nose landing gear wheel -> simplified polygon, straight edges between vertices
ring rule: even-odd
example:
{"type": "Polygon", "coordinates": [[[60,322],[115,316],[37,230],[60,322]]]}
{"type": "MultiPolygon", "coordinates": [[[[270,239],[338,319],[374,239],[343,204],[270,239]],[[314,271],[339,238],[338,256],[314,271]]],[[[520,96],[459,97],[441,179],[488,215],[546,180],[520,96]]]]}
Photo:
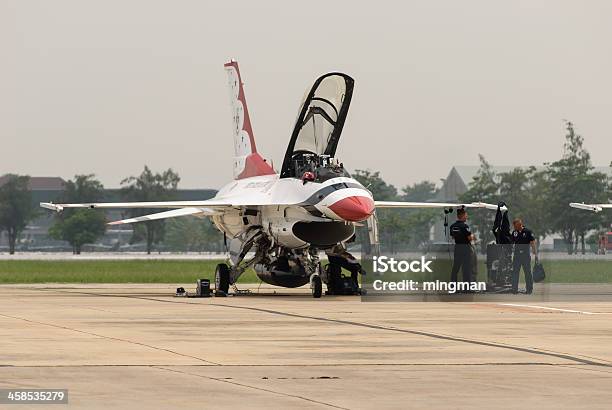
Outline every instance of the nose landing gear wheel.
{"type": "Polygon", "coordinates": [[[216,295],[221,295],[226,296],[229,290],[230,275],[230,271],[228,265],[224,263],[216,265],[215,274],[215,287],[216,295]]]}
{"type": "Polygon", "coordinates": [[[320,298],[322,294],[322,281],[320,276],[315,274],[312,278],[311,283],[311,289],[313,298],[320,298]]]}

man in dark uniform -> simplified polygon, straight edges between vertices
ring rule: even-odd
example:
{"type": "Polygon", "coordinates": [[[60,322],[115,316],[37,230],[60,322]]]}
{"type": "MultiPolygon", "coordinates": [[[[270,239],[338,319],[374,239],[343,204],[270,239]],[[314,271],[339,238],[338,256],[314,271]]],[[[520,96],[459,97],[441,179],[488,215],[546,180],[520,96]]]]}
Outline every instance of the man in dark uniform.
{"type": "Polygon", "coordinates": [[[457,210],[457,221],[450,226],[450,234],[453,238],[455,242],[453,264],[451,274],[451,282],[457,282],[457,275],[460,268],[462,269],[464,283],[473,281],[474,258],[475,254],[472,244],[475,238],[466,222],[468,218],[467,211],[462,207],[457,210]]]}
{"type": "Polygon", "coordinates": [[[512,240],[514,244],[513,266],[512,285],[512,293],[518,293],[518,286],[521,266],[525,274],[526,290],[526,294],[531,294],[533,289],[533,280],[531,268],[531,258],[530,247],[533,252],[536,262],[538,259],[536,242],[532,232],[524,226],[521,219],[515,219],[513,222],[514,230],[512,233],[512,240]]]}
{"type": "Polygon", "coordinates": [[[362,267],[358,260],[351,254],[347,250],[343,243],[340,243],[325,251],[328,258],[329,263],[337,266],[337,273],[343,268],[351,272],[351,277],[354,284],[355,288],[359,289],[358,274],[363,272],[362,267]]]}

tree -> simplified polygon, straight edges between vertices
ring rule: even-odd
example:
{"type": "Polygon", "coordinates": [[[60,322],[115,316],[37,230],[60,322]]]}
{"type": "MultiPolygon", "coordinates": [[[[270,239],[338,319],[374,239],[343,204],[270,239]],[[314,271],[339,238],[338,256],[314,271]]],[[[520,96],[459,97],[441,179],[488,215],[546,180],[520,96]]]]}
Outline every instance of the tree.
{"type": "Polygon", "coordinates": [[[70,243],[73,248],[73,253],[79,255],[83,245],[95,242],[101,236],[103,236],[106,230],[106,220],[104,214],[98,211],[89,209],[77,209],[59,223],[54,224],[49,231],[49,235],[56,239],[64,240],[70,243]]]}
{"type": "Polygon", "coordinates": [[[531,177],[535,171],[535,167],[523,168],[517,167],[508,172],[500,173],[498,174],[499,180],[499,195],[506,203],[511,204],[512,212],[516,215],[523,215],[528,211],[531,206],[531,199],[528,194],[531,177]]]}
{"type": "MultiPolygon", "coordinates": [[[[49,230],[49,235],[53,238],[67,241],[72,246],[74,254],[80,254],[83,245],[90,243],[94,243],[99,237],[103,236],[106,230],[106,220],[104,215],[101,211],[89,209],[72,209],[68,208],[57,215],[55,223],[49,230]]],[[[68,181],[65,186],[64,191],[60,199],[61,202],[68,203],[83,203],[98,202],[104,198],[104,188],[101,182],[96,179],[94,175],[75,175],[74,180],[68,181]]]]}
{"type": "Polygon", "coordinates": [[[421,202],[430,200],[436,197],[439,190],[433,182],[425,180],[414,184],[405,186],[402,190],[403,193],[402,198],[403,200],[408,201],[421,202]]]}
{"type": "MultiPolygon", "coordinates": [[[[499,200],[497,176],[491,165],[486,160],[483,155],[479,154],[480,167],[477,173],[469,184],[468,189],[464,194],[460,196],[459,200],[464,203],[477,202],[484,202],[496,204],[499,200]]],[[[494,239],[491,230],[494,220],[495,214],[485,209],[474,209],[469,211],[471,223],[469,224],[472,226],[477,238],[481,241],[481,251],[485,253],[487,244],[494,239]]]]}
{"type": "Polygon", "coordinates": [[[6,230],[9,244],[9,252],[12,256],[15,252],[15,245],[20,234],[26,226],[28,222],[36,216],[36,211],[32,204],[31,193],[29,189],[29,176],[21,176],[12,174],[8,174],[6,183],[0,187],[0,232],[6,230]]]}
{"type": "MultiPolygon", "coordinates": [[[[161,173],[154,173],[145,165],[143,172],[137,177],[132,176],[121,181],[121,194],[124,199],[128,201],[137,201],[141,202],[154,201],[166,201],[174,199],[180,178],[171,168],[161,173]]],[[[159,243],[164,238],[165,228],[164,220],[159,220],[155,221],[150,221],[134,224],[134,233],[132,238],[132,242],[141,240],[145,240],[146,244],[147,254],[150,254],[154,243],[159,243]]],[[[132,217],[136,217],[160,211],[155,209],[132,209],[127,212],[132,217]]]]}
{"type": "Polygon", "coordinates": [[[94,174],[87,175],[75,175],[74,180],[67,181],[61,198],[62,202],[69,203],[79,203],[98,202],[104,199],[105,194],[103,185],[100,181],[96,179],[94,174]]]}
{"type": "Polygon", "coordinates": [[[224,250],[223,235],[212,223],[209,218],[202,219],[194,217],[182,217],[180,218],[174,218],[167,221],[164,243],[169,249],[187,252],[192,252],[213,251],[220,252],[224,250]]]}
{"type": "Polygon", "coordinates": [[[392,185],[385,182],[380,175],[380,171],[373,172],[370,170],[358,170],[353,173],[353,178],[362,184],[366,188],[370,190],[376,200],[393,200],[397,199],[397,189],[392,185]]]}
{"type": "MultiPolygon", "coordinates": [[[[381,245],[388,248],[393,254],[399,242],[407,242],[411,238],[408,230],[401,227],[405,220],[402,216],[402,210],[394,210],[382,209],[377,211],[378,228],[381,245]]],[[[353,177],[365,187],[371,191],[375,200],[384,200],[391,201],[399,199],[396,187],[384,181],[379,171],[363,170],[356,170],[353,177]]],[[[358,237],[362,245],[362,253],[366,253],[367,233],[363,227],[358,230],[358,237]]]]}
{"type": "Polygon", "coordinates": [[[510,171],[499,174],[499,197],[507,203],[510,209],[510,213],[513,218],[521,218],[524,222],[534,233],[538,239],[542,239],[550,232],[549,215],[549,183],[546,172],[539,171],[534,167],[523,168],[517,167],[510,171]]]}
{"type": "MultiPolygon", "coordinates": [[[[440,210],[432,209],[406,209],[407,220],[406,224],[412,232],[412,241],[414,245],[419,246],[429,242],[430,234],[431,229],[436,220],[441,214],[440,210]]],[[[429,181],[422,181],[411,185],[405,186],[402,190],[403,194],[400,200],[412,202],[425,202],[430,201],[436,197],[439,190],[433,182],[429,181]]]]}
{"type": "MultiPolygon", "coordinates": [[[[382,247],[386,248],[391,253],[395,253],[412,245],[418,245],[429,240],[429,232],[434,220],[440,213],[432,210],[397,209],[379,209],[377,213],[379,232],[382,247]]],[[[394,186],[385,182],[378,171],[374,172],[369,170],[356,170],[353,177],[371,191],[375,200],[398,201],[396,200],[415,201],[426,201],[435,197],[437,190],[434,183],[427,181],[423,181],[403,188],[401,197],[394,186]]],[[[365,253],[366,234],[365,229],[358,229],[358,237],[362,245],[362,249],[365,253]]]]}
{"type": "Polygon", "coordinates": [[[601,226],[603,222],[602,216],[594,213],[578,211],[568,206],[569,202],[582,201],[589,203],[596,203],[608,201],[608,193],[605,188],[608,184],[607,175],[600,173],[594,172],[589,153],[584,147],[584,139],[576,131],[572,122],[567,121],[563,157],[559,160],[547,165],[547,172],[550,189],[550,198],[549,211],[551,216],[550,223],[552,231],[561,233],[567,245],[569,254],[576,252],[579,241],[582,246],[582,252],[585,253],[585,237],[588,232],[601,226]]]}
{"type": "Polygon", "coordinates": [[[515,216],[522,218],[532,229],[536,234],[539,243],[545,236],[553,232],[550,221],[551,216],[550,209],[551,185],[546,170],[534,171],[529,174],[531,179],[528,185],[526,194],[529,199],[528,207],[522,211],[522,214],[515,214],[515,216]]]}

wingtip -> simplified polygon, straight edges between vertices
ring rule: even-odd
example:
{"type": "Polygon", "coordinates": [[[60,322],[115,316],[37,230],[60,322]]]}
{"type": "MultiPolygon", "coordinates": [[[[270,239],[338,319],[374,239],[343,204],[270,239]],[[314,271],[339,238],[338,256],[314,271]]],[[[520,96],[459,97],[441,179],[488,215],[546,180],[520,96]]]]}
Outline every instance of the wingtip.
{"type": "Polygon", "coordinates": [[[575,203],[573,202],[569,204],[569,206],[577,209],[586,210],[592,211],[597,213],[602,211],[604,209],[600,206],[591,204],[579,203],[575,203]]]}
{"type": "Polygon", "coordinates": [[[119,225],[121,225],[125,223],[122,221],[113,221],[111,222],[107,222],[106,224],[110,226],[119,225]]]}
{"type": "Polygon", "coordinates": [[[39,202],[40,207],[58,212],[61,212],[63,209],[64,208],[60,205],[54,204],[50,202],[49,203],[45,202],[41,202],[40,204],[39,202]]]}
{"type": "MultiPolygon", "coordinates": [[[[470,205],[476,208],[483,208],[496,211],[498,209],[498,205],[481,202],[472,202],[470,205]]],[[[502,205],[504,206],[499,207],[500,211],[504,212],[508,210],[507,205],[502,205]]]]}

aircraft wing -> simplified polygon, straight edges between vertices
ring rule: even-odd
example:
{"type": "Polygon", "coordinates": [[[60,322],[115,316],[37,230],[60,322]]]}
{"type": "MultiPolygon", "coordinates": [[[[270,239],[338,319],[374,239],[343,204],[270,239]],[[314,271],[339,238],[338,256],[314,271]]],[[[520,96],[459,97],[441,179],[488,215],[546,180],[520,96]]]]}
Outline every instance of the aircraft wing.
{"type": "Polygon", "coordinates": [[[87,208],[91,209],[132,208],[140,208],[144,209],[151,208],[167,208],[171,209],[182,208],[226,208],[240,205],[212,199],[211,200],[193,201],[175,201],[153,202],[137,202],[115,203],[76,203],[68,204],[40,203],[40,207],[60,212],[66,208],[87,208]]]}
{"type": "Polygon", "coordinates": [[[609,208],[607,209],[612,208],[612,204],[594,204],[574,203],[570,203],[569,205],[574,208],[592,211],[595,212],[600,212],[604,209],[609,208]]]}
{"type": "MultiPolygon", "coordinates": [[[[458,208],[462,207],[469,208],[484,208],[497,211],[498,205],[479,202],[465,203],[444,203],[422,202],[386,201],[375,201],[375,207],[378,208],[458,208]]],[[[502,206],[500,211],[506,211],[508,207],[502,206]]]]}
{"type": "Polygon", "coordinates": [[[219,212],[209,208],[181,208],[172,210],[125,219],[108,223],[108,225],[117,225],[156,220],[163,219],[186,216],[190,215],[199,217],[216,215],[219,212]]]}
{"type": "Polygon", "coordinates": [[[191,201],[175,201],[153,202],[102,203],[78,203],[66,204],[40,203],[41,207],[55,211],[60,212],[67,208],[96,209],[107,209],[118,208],[133,209],[170,208],[172,210],[145,215],[107,223],[110,225],[116,225],[178,217],[190,215],[201,217],[215,215],[219,213],[223,210],[237,205],[212,199],[213,200],[191,201]]]}

